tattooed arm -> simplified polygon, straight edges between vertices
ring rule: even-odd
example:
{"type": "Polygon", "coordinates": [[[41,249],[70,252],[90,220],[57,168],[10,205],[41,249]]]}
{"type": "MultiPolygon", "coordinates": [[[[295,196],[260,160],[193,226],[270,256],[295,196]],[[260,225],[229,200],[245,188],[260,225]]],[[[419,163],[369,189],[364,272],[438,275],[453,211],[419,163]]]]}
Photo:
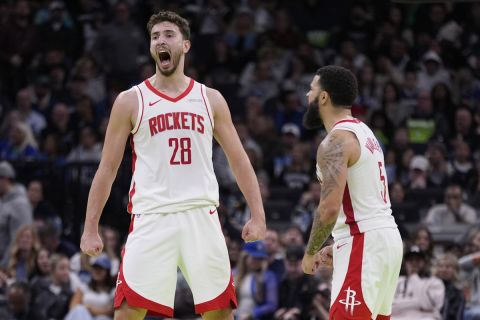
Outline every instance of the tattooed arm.
{"type": "Polygon", "coordinates": [[[317,160],[322,176],[322,185],[320,202],[315,215],[309,240],[307,246],[303,263],[304,272],[311,273],[315,272],[313,257],[321,248],[330,235],[336,222],[342,202],[347,175],[347,167],[353,164],[358,159],[360,151],[358,141],[353,133],[341,130],[337,130],[330,133],[320,145],[317,154],[317,160]]]}

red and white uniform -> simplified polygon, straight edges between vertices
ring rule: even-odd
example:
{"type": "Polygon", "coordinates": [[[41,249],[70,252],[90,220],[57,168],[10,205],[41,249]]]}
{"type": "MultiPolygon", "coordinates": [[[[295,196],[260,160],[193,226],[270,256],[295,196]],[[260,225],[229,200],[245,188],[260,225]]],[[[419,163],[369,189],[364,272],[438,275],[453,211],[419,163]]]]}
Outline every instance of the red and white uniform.
{"type": "Polygon", "coordinates": [[[133,175],[130,189],[128,211],[134,214],[167,213],[182,211],[203,206],[218,206],[218,184],[214,173],[212,161],[213,115],[206,93],[205,86],[191,79],[186,91],[175,98],[168,97],[153,87],[148,80],[134,87],[137,94],[139,107],[136,125],[133,129],[131,142],[133,155],[132,164],[133,175]]]}
{"type": "MultiPolygon", "coordinates": [[[[335,241],[333,250],[334,270],[332,289],[332,305],[330,313],[334,319],[387,319],[391,312],[391,307],[401,265],[403,247],[401,238],[392,214],[388,192],[388,184],[385,168],[383,152],[375,136],[368,126],[356,119],[345,119],[337,122],[331,131],[344,130],[354,133],[359,143],[361,152],[358,161],[352,166],[348,168],[347,178],[342,205],[336,224],[332,233],[335,241]]],[[[317,175],[322,179],[320,171],[317,164],[317,175]]]]}
{"type": "Polygon", "coordinates": [[[212,145],[214,125],[212,112],[204,85],[190,79],[187,89],[177,97],[171,97],[159,91],[147,80],[132,88],[136,92],[138,100],[138,117],[131,136],[133,174],[129,196],[128,211],[133,215],[119,273],[114,305],[117,309],[125,299],[128,305],[148,309],[149,313],[172,317],[178,266],[181,270],[192,291],[197,313],[237,306],[228,253],[216,209],[218,205],[218,184],[213,170],[212,157],[212,145]]]}

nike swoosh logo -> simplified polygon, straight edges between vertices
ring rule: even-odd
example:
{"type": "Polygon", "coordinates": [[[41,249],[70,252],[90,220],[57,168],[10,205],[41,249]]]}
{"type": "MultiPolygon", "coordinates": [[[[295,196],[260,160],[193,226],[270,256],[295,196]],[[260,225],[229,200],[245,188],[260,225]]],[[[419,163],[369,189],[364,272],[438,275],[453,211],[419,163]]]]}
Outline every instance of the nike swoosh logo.
{"type": "Polygon", "coordinates": [[[213,214],[218,210],[216,209],[212,210],[209,210],[209,214],[213,214]]]}
{"type": "Polygon", "coordinates": [[[345,243],[337,245],[337,249],[339,249],[344,246],[348,244],[349,243],[345,243]]]}
{"type": "Polygon", "coordinates": [[[164,99],[160,99],[154,102],[149,102],[149,106],[152,106],[159,102],[163,100],[164,99]]]}

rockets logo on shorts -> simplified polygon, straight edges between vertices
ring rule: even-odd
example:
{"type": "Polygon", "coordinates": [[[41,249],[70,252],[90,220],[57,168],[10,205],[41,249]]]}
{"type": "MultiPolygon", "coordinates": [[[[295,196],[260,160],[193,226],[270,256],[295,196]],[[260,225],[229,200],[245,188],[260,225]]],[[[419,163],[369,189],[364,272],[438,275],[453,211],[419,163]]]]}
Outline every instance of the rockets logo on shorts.
{"type": "Polygon", "coordinates": [[[345,290],[346,294],[345,299],[340,300],[339,303],[345,305],[345,310],[351,314],[353,317],[354,307],[361,304],[361,302],[355,299],[356,294],[357,294],[355,290],[353,290],[349,287],[345,290]]]}

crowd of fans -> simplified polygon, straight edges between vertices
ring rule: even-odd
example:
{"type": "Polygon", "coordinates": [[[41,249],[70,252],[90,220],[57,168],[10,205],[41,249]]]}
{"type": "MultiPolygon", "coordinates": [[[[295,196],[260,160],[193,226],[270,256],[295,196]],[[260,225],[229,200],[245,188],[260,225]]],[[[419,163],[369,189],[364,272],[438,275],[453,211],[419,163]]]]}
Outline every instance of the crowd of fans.
{"type": "MultiPolygon", "coordinates": [[[[0,254],[0,319],[111,319],[113,293],[125,227],[106,225],[101,229],[106,251],[94,260],[79,253],[78,238],[67,237],[70,226],[65,210],[70,204],[54,188],[50,167],[65,169],[65,175],[88,188],[94,171],[66,170],[74,164],[98,163],[111,106],[118,93],[154,74],[155,68],[148,54],[148,35],[145,28],[149,15],[161,9],[175,10],[191,21],[193,47],[187,57],[185,71],[191,77],[219,90],[228,101],[238,133],[259,179],[269,227],[265,241],[244,245],[240,239],[241,228],[250,215],[220,146],[214,147],[213,162],[222,193],[220,211],[235,278],[239,305],[236,317],[241,320],[272,319],[328,319],[331,269],[323,267],[314,278],[303,274],[300,263],[321,188],[314,175],[316,147],[325,135],[324,130],[306,131],[301,124],[310,83],[317,68],[331,63],[350,68],[357,76],[360,94],[352,109],[354,116],[368,124],[377,135],[383,150],[393,212],[405,241],[404,264],[393,306],[392,319],[480,319],[480,106],[480,3],[472,2],[422,5],[392,4],[387,1],[251,0],[234,1],[214,0],[150,1],[145,0],[17,1],[0,0],[0,254]],[[35,175],[21,174],[25,163],[36,164],[35,175]]],[[[179,273],[175,308],[177,318],[195,318],[187,284],[179,273]]],[[[106,212],[107,216],[127,215],[123,212],[106,212]]],[[[81,203],[76,213],[82,212],[86,203],[81,203]]]]}

